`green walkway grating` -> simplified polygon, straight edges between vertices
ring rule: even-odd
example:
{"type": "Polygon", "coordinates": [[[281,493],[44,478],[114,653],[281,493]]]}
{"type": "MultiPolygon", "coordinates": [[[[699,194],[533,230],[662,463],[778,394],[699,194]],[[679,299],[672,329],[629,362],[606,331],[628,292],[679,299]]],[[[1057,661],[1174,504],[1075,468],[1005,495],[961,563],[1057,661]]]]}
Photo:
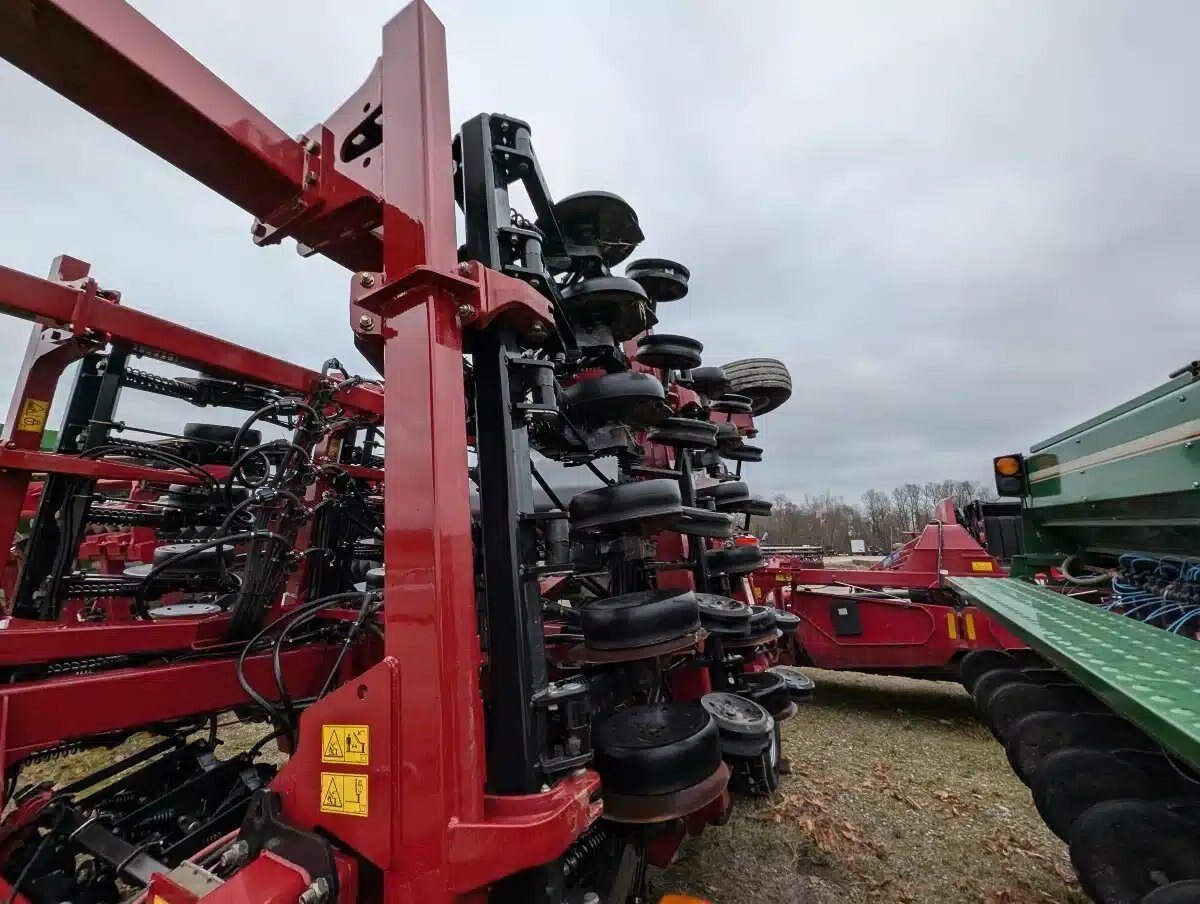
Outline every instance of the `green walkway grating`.
{"type": "Polygon", "coordinates": [[[1200,642],[1109,612],[1026,582],[1013,579],[954,577],[949,582],[1056,666],[1191,765],[1200,769],[1200,642]]]}

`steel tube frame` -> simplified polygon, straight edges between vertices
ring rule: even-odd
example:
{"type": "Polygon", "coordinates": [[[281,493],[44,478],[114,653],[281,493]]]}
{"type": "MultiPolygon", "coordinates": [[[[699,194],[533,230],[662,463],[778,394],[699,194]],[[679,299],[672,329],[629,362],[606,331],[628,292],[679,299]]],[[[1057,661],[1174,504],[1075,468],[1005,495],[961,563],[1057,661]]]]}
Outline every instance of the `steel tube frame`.
{"type": "MultiPolygon", "coordinates": [[[[252,214],[280,234],[291,235],[357,272],[355,286],[379,282],[395,291],[373,301],[383,321],[372,335],[387,379],[385,396],[358,387],[345,393],[345,402],[404,428],[386,431],[384,659],[309,709],[301,721],[301,746],[277,779],[287,816],[304,828],[319,828],[368,854],[382,870],[382,901],[397,904],[482,900],[483,886],[556,857],[599,815],[594,772],[570,777],[549,791],[510,797],[484,793],[486,784],[467,474],[461,294],[473,292],[480,329],[502,314],[545,322],[549,304],[526,285],[475,265],[457,267],[444,29],[422,0],[412,3],[385,26],[379,84],[384,148],[381,184],[376,195],[337,170],[331,130],[319,129],[320,141],[295,141],[147,21],[120,0],[0,0],[0,54],[252,214]],[[311,734],[333,712],[378,726],[371,765],[371,812],[367,819],[319,813],[319,749],[311,734]],[[327,219],[366,208],[351,239],[329,246],[327,219]]],[[[123,339],[207,369],[307,392],[315,388],[319,374],[96,297],[94,284],[69,287],[0,268],[0,311],[69,327],[74,335],[123,339]]],[[[260,888],[267,901],[273,861],[260,858],[238,875],[239,887],[260,888]]],[[[100,476],[134,476],[107,462],[100,476]]],[[[213,660],[206,667],[231,671],[229,661],[213,660]]],[[[181,708],[187,695],[174,688],[181,708]]]]}

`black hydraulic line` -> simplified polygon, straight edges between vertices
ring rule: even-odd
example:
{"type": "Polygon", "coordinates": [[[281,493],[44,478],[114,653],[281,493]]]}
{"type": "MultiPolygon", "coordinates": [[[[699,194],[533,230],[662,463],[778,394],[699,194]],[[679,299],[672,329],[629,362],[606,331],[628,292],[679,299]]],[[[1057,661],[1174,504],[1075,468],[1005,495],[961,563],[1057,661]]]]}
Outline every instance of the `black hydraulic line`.
{"type": "Polygon", "coordinates": [[[549,499],[559,510],[566,511],[566,508],[564,504],[538,470],[531,460],[530,465],[531,474],[540,487],[546,494],[549,499]]]}

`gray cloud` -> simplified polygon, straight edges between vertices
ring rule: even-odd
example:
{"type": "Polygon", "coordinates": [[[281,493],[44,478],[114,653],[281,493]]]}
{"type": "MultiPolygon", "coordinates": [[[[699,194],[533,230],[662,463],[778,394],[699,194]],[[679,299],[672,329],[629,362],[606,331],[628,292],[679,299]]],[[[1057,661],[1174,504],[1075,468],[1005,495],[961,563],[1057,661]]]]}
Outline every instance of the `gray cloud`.
{"type": "MultiPolygon", "coordinates": [[[[946,477],[985,477],[992,454],[1013,451],[1148,388],[1198,352],[1190,340],[1200,273],[1200,167],[1192,108],[1200,76],[1193,46],[1200,8],[1191,2],[945,2],[836,4],[530,3],[514,8],[447,0],[434,5],[448,28],[454,121],[487,109],[529,119],[542,163],[556,194],[597,187],[619,192],[637,207],[648,238],[644,253],[679,258],[693,270],[693,294],[662,311],[664,328],[703,339],[709,363],[766,354],[789,363],[798,398],[760,424],[768,459],[749,473],[758,493],[840,492],[946,477]]],[[[41,273],[59,250],[91,260],[102,283],[124,290],[126,302],[309,365],[334,355],[357,362],[345,323],[346,274],[329,263],[250,245],[245,215],[10,67],[0,66],[0,108],[16,126],[0,148],[3,264],[41,273]]],[[[289,131],[299,132],[334,108],[369,71],[391,3],[147,2],[138,7],[289,131]]],[[[10,384],[25,328],[0,326],[0,385],[10,384]]]]}

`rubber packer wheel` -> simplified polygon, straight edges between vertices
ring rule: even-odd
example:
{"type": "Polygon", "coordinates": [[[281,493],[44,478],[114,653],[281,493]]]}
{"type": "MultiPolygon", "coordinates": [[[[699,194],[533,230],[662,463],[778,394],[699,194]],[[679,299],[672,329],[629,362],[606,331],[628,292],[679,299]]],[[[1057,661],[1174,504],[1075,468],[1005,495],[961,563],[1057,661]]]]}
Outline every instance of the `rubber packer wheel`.
{"type": "Polygon", "coordinates": [[[973,694],[975,684],[982,675],[993,670],[1003,668],[1014,668],[1017,663],[1009,654],[1003,651],[994,649],[984,649],[972,651],[966,654],[959,663],[958,668],[959,681],[968,692],[973,694]]]}
{"type": "Polygon", "coordinates": [[[1200,897],[1173,897],[1168,894],[1169,883],[1200,878],[1200,846],[1197,842],[1200,824],[1178,812],[1169,804],[1132,800],[1115,800],[1092,807],[1078,819],[1070,845],[1070,854],[1084,890],[1099,904],[1127,904],[1200,901],[1200,897]]]}
{"type": "Polygon", "coordinates": [[[787,367],[783,362],[773,358],[747,358],[724,364],[723,369],[733,392],[751,397],[754,414],[766,414],[778,408],[791,398],[792,390],[792,379],[787,367]]]}
{"type": "Polygon", "coordinates": [[[1197,904],[1200,900],[1200,879],[1193,879],[1170,883],[1152,892],[1141,900],[1141,904],[1197,904]]]}
{"type": "Polygon", "coordinates": [[[1141,769],[1107,752],[1082,748],[1066,748],[1046,757],[1034,774],[1030,788],[1037,810],[1049,828],[1064,841],[1070,841],[1075,824],[1083,813],[1097,804],[1124,798],[1141,799],[1154,797],[1147,777],[1141,769]]]}
{"type": "Polygon", "coordinates": [[[1133,725],[1114,715],[1091,713],[1086,714],[1043,711],[1029,714],[1014,724],[1005,746],[1009,762],[1017,776],[1028,786],[1039,765],[1052,753],[1068,747],[1087,747],[1101,750],[1117,748],[1155,749],[1155,745],[1133,725]]]}
{"type": "Polygon", "coordinates": [[[984,714],[984,720],[994,735],[1002,744],[1006,744],[1012,734],[1014,726],[1023,718],[1032,713],[1053,711],[1067,713],[1102,709],[1102,705],[1086,691],[1077,685],[1069,684],[1044,686],[1018,683],[1007,685],[996,690],[991,696],[984,714]]]}

